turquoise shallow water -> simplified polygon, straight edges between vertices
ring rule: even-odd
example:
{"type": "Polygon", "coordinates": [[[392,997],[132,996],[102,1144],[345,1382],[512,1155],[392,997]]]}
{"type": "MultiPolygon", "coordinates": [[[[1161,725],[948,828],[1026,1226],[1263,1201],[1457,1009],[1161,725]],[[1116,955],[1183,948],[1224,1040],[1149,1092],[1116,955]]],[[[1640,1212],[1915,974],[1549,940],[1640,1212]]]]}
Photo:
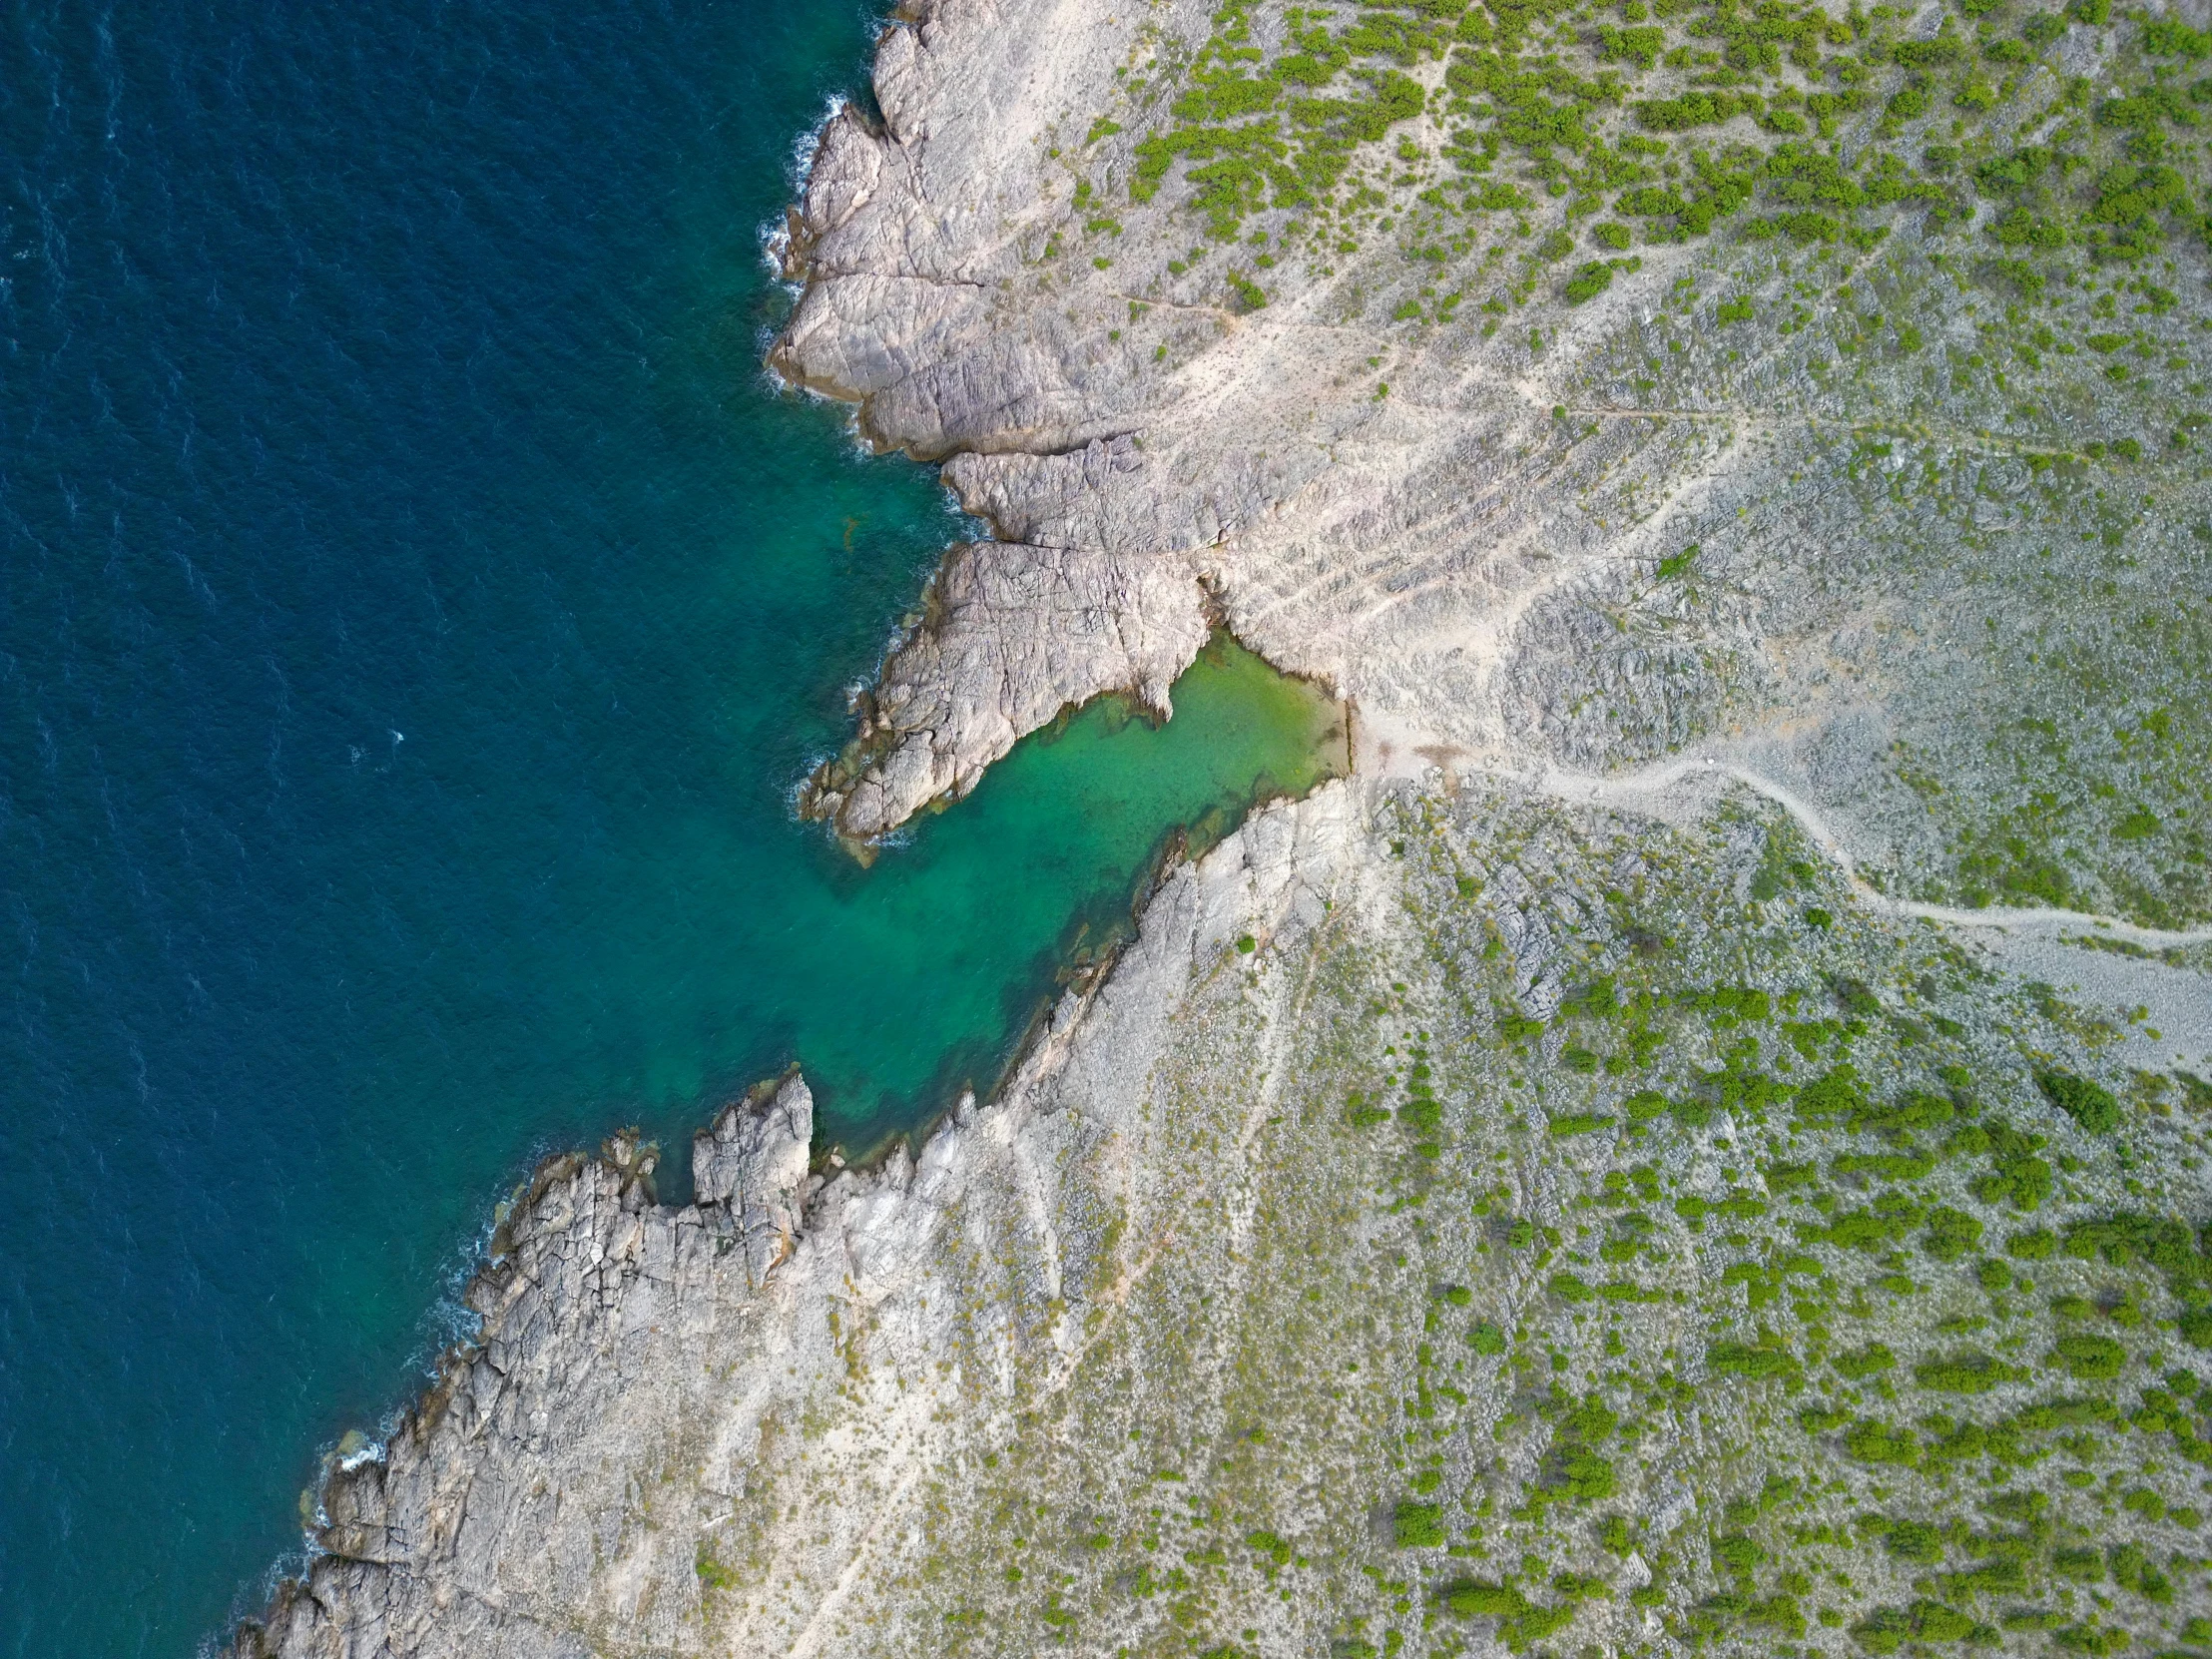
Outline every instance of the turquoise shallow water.
{"type": "Polygon", "coordinates": [[[1065,955],[1120,917],[1171,826],[1224,821],[1263,775],[1300,784],[1316,710],[1233,652],[1193,672],[1164,731],[1093,709],[865,872],[788,811],[791,787],[844,735],[844,704],[957,525],[927,472],[855,452],[837,411],[775,391],[757,365],[783,299],[759,262],[759,228],[788,198],[793,141],[861,70],[873,22],[850,5],[613,3],[576,10],[485,0],[319,9],[231,0],[87,8],[30,0],[0,30],[0,1106],[12,1191],[0,1214],[0,1654],[185,1654],[260,1592],[319,1448],[412,1389],[497,1197],[537,1154],[637,1121],[676,1147],[728,1095],[797,1057],[818,1084],[830,1133],[856,1144],[932,1112],[966,1079],[987,1084],[1065,955]]]}

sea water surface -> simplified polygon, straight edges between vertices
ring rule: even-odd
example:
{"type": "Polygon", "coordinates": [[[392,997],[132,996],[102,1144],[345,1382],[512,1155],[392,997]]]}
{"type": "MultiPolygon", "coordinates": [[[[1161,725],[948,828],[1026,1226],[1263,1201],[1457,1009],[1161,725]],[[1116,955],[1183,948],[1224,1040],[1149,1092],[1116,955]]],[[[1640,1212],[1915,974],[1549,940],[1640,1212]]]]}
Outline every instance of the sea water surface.
{"type": "Polygon", "coordinates": [[[1164,730],[1100,706],[1018,751],[972,796],[864,870],[789,809],[793,785],[845,735],[845,707],[958,524],[928,471],[858,452],[838,410],[778,391],[758,365],[782,304],[759,241],[791,191],[795,139],[862,77],[874,16],[846,0],[391,0],[365,7],[237,0],[23,0],[0,25],[0,1654],[187,1654],[261,1596],[269,1563],[300,1543],[295,1503],[322,1446],[382,1417],[417,1385],[497,1198],[537,1155],[636,1121],[673,1146],[749,1082],[797,1058],[818,1086],[828,1135],[856,1146],[939,1110],[965,1081],[987,1087],[1062,964],[1126,914],[1167,834],[1228,824],[1257,787],[1303,788],[1332,711],[1226,645],[1184,679],[1164,730]]]}

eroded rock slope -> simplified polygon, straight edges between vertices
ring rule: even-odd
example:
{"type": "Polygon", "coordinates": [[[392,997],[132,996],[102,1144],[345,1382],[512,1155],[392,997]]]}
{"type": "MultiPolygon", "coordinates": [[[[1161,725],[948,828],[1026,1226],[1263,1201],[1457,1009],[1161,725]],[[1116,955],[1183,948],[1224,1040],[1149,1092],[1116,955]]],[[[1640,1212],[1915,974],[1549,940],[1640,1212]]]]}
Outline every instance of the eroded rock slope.
{"type": "Polygon", "coordinates": [[[1809,857],[1790,821],[1742,794],[1672,805],[1675,825],[1494,790],[1438,793],[1344,784],[1268,813],[1163,888],[1128,955],[1087,1005],[1071,997],[1008,1091],[867,1173],[806,1174],[807,1093],[796,1077],[727,1112],[702,1141],[699,1203],[656,1207],[635,1145],[549,1165],[517,1204],[473,1297],[485,1330],[376,1458],[331,1473],[313,1572],[238,1643],[241,1655],[1293,1653],[1895,1648],[1911,1640],[2097,1651],[2187,1645],[2212,1607],[2203,1548],[2212,1265],[2201,1247],[2211,1086],[2147,1066],[2155,1043],[1916,921],[1883,920],[1809,857]]]}

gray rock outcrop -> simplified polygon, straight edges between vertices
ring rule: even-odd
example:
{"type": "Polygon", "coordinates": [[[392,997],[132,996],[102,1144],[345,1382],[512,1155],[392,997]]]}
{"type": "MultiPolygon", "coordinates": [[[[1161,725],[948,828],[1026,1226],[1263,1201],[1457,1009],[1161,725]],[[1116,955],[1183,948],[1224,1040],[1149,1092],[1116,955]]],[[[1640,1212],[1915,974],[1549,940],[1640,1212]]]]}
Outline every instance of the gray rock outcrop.
{"type": "Polygon", "coordinates": [[[963,798],[1018,739],[1105,689],[1124,691],[1163,719],[1172,713],[1171,685],[1205,645],[1208,633],[1207,598],[1193,575],[1158,560],[1087,549],[1059,549],[997,542],[960,545],[949,552],[927,595],[928,616],[874,694],[866,727],[844,763],[826,769],[809,793],[810,808],[855,838],[879,837],[931,803],[963,798]]]}
{"type": "MultiPolygon", "coordinates": [[[[2127,1081],[2160,1045],[2106,1049],[2090,1015],[1912,921],[1861,906],[1837,872],[1815,870],[1789,903],[1739,897],[1790,824],[1739,795],[1684,813],[1684,827],[1502,791],[1420,792],[1344,783],[1268,811],[1164,885],[1115,971],[1061,1005],[1005,1091],[865,1169],[803,1174],[804,1084],[768,1085],[700,1137],[701,1202],[675,1210],[652,1202],[650,1159],[632,1141],[547,1165],[515,1205],[470,1298],[484,1325],[381,1450],[331,1467],[308,1574],[235,1641],[234,1659],[579,1659],[588,1654],[1314,1653],[1351,1638],[1441,1656],[1488,1637],[1469,1610],[1512,1613],[1605,1649],[1757,1620],[1888,1627],[1929,1600],[1924,1561],[1885,1547],[1866,1515],[1940,1522],[1988,1444],[2005,1446],[1984,1498],[2043,1521],[1997,1608],[2049,1589],[2044,1539],[2114,1538],[2103,1494],[2126,1489],[2132,1589],[2103,1617],[2126,1628],[2212,1614],[2200,1577],[2161,1565],[2194,1549],[2199,1372],[2195,1233],[2212,1211],[2201,1124],[2127,1081]],[[1884,1113],[1939,1122],[1964,1077],[1987,1127],[1938,1164],[1884,1137],[1884,1113]],[[2114,1092],[2122,1139],[2072,1120],[2036,1080],[2054,1064],[2114,1092]],[[2029,1131],[2072,1171],[2031,1217],[2011,1200],[2029,1131]],[[2026,1235],[2038,1300],[1975,1251],[2026,1235]],[[1845,1410],[1830,1361],[1896,1381],[1845,1410]],[[1823,1537],[1836,1575],[1794,1577],[1793,1535],[1823,1537]],[[2133,1422],[2061,1368],[2112,1371],[2133,1422]],[[1780,1092],[1851,1056],[1793,1119],[1780,1092]],[[1453,1601],[1499,1561],[1520,1589],[1453,1601]],[[1913,1185],[1855,1190],[1849,1171],[1901,1167],[1913,1185]]],[[[1958,1588],[1960,1629],[1995,1611],[1958,1588]]]]}
{"type": "MultiPolygon", "coordinates": [[[[824,130],[787,250],[803,292],[772,356],[789,378],[850,401],[866,438],[931,460],[997,539],[953,551],[921,623],[889,652],[849,750],[815,780],[810,807],[863,840],[966,789],[1014,740],[1095,694],[1120,690],[1156,706],[1207,619],[1358,707],[1370,775],[1476,769],[1607,774],[1691,750],[1757,773],[1813,804],[1862,862],[1926,898],[2060,893],[2144,920],[2212,914],[2212,883],[2183,871],[2169,817],[2071,825],[2075,869],[2002,851],[2035,790],[1967,736],[2020,717],[2021,694],[2098,787],[2183,803],[2134,752],[2086,761],[2109,729],[2191,704],[2184,658],[2127,633],[2133,616],[2200,582],[2190,526],[2212,507],[2187,427],[2204,364],[2098,318],[2172,301],[2134,297],[2125,272],[2050,275],[2054,330],[2011,303],[1965,185],[1834,186],[1835,200],[1874,202],[1803,248],[1765,218],[1702,239],[1647,226],[1598,296],[1567,304],[1547,248],[1583,242],[1600,197],[1549,193],[1510,216],[1447,211],[1482,181],[1462,175],[1483,47],[1406,48],[1396,69],[1424,92],[1353,158],[1336,206],[1254,186],[1197,186],[1198,161],[1142,147],[1205,135],[1175,112],[1210,50],[1262,69],[1292,50],[1283,9],[1075,1],[1013,13],[989,0],[923,0],[882,33],[874,73],[880,124],[846,107],[824,130]],[[2034,672],[2053,626],[2134,693],[2077,708],[2034,672]],[[2116,443],[2134,467],[2165,456],[2148,512],[2088,462],[2116,443]],[[1204,203],[1246,189],[1231,240],[1204,203]],[[2134,353],[2115,375],[2078,338],[2134,353]]],[[[1896,167],[1873,99],[1833,137],[1845,171],[1896,167]]],[[[2023,72],[2018,100],[2063,120],[2059,82],[2023,72]]],[[[1694,134],[1657,195],[1704,189],[1694,134]]],[[[2166,244],[2184,287],[2204,277],[2203,248],[2185,236],[2166,244]]],[[[1636,80],[1646,97],[1696,83],[1663,64],[1636,80]]],[[[1386,54],[1330,93],[1349,97],[1394,62],[1386,54]]],[[[1654,153],[1621,110],[1623,157],[1654,153]]],[[[1898,28],[1933,30],[1933,4],[1898,28]]]]}
{"type": "Polygon", "coordinates": [[[814,1099],[804,1080],[795,1072],[753,1109],[730,1108],[721,1114],[710,1130],[694,1138],[693,1171],[696,1205],[703,1213],[719,1212],[733,1224],[750,1284],[757,1290],[795,1248],[811,1158],[814,1123],[814,1099]]]}

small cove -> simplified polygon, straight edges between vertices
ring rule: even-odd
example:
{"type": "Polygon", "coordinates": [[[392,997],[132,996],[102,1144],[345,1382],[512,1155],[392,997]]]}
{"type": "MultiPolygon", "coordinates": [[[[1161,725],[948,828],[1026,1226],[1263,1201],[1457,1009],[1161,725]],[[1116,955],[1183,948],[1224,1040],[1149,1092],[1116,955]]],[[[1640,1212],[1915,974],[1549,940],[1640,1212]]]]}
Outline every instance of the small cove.
{"type": "MultiPolygon", "coordinates": [[[[833,973],[843,960],[897,963],[918,956],[916,979],[1006,977],[1011,940],[1048,940],[1005,982],[1003,1016],[990,1039],[947,1049],[927,1085],[902,1095],[874,1093],[880,1061],[854,1042],[844,1015],[795,1031],[795,1055],[818,1088],[825,1140],[862,1153],[945,1108],[963,1086],[987,1089],[1019,1032],[1068,966],[1104,951],[1126,934],[1162,856],[1202,851],[1235,828],[1255,802],[1303,794],[1347,769],[1342,707],[1309,684],[1284,676],[1227,636],[1218,634],[1173,687],[1174,719],[1155,723],[1118,696],[1104,696],[1018,744],[963,801],[916,820],[870,865],[831,885],[850,895],[828,924],[836,930],[793,964],[833,973]]],[[[835,1007],[837,986],[825,981],[797,997],[811,1007],[835,1007]]]]}

